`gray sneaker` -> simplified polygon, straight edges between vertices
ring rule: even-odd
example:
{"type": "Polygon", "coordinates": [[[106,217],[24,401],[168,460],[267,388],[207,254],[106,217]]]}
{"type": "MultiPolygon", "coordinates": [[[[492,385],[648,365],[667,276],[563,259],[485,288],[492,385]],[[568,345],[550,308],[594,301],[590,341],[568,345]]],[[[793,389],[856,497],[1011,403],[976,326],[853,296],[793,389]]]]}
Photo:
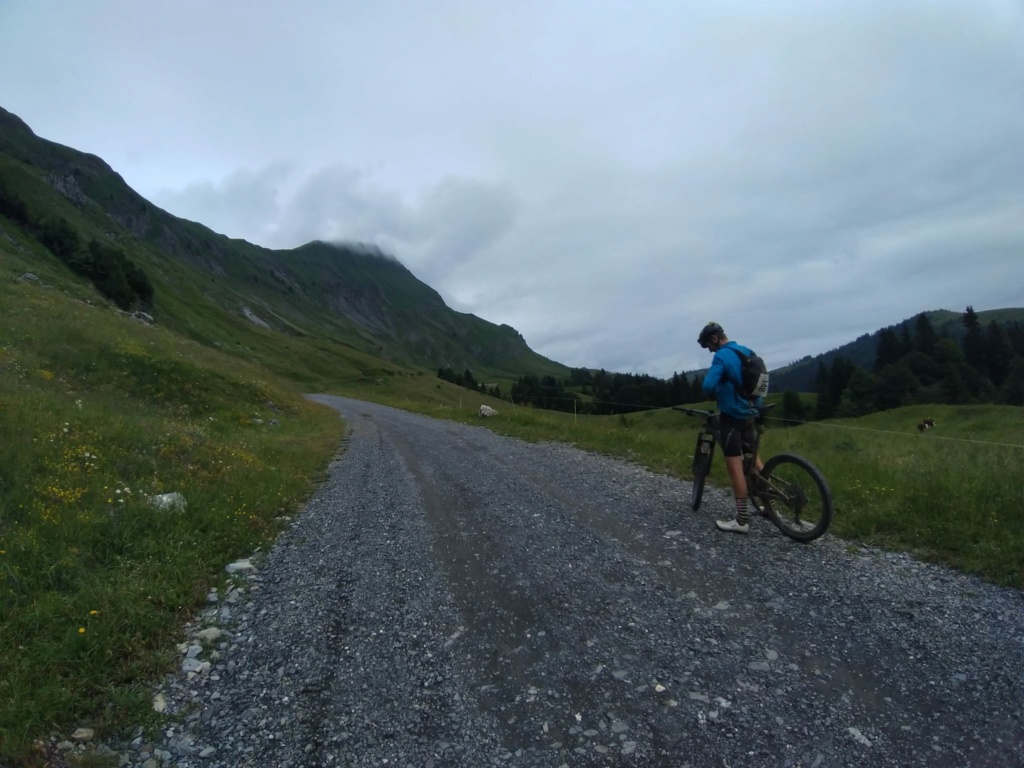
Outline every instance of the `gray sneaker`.
{"type": "Polygon", "coordinates": [[[716,524],[719,530],[730,532],[742,533],[744,534],[749,533],[750,527],[749,523],[745,524],[740,524],[735,518],[730,520],[717,520],[716,524]]]}

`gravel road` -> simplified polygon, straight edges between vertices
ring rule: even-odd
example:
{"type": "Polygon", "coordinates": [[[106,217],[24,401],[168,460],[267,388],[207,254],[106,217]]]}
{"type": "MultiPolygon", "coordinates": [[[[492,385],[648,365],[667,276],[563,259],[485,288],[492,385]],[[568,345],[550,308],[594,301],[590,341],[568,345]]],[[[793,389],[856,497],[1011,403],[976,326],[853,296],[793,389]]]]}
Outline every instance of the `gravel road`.
{"type": "Polygon", "coordinates": [[[208,613],[226,618],[227,635],[202,650],[211,667],[167,682],[163,695],[182,722],[153,744],[133,743],[131,765],[222,766],[727,766],[1022,766],[1024,761],[1024,603],[1022,595],[909,557],[861,548],[831,536],[811,545],[794,544],[761,518],[747,537],[717,532],[712,521],[732,509],[729,496],[712,488],[699,514],[688,509],[689,483],[560,444],[530,444],[472,427],[333,396],[312,398],[340,411],[351,430],[328,479],[234,597],[208,613]]]}

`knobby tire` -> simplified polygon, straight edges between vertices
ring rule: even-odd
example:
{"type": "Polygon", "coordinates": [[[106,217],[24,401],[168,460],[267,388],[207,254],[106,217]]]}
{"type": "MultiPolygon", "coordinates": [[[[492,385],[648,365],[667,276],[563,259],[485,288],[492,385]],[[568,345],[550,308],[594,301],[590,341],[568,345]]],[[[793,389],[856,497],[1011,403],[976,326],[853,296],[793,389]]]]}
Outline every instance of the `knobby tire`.
{"type": "Polygon", "coordinates": [[[710,470],[712,456],[711,453],[705,454],[700,451],[702,441],[698,440],[694,456],[692,469],[693,473],[691,504],[693,512],[699,510],[702,501],[706,480],[710,470]]]}
{"type": "Polygon", "coordinates": [[[807,543],[821,537],[828,529],[835,514],[830,490],[822,473],[812,464],[801,456],[789,454],[780,454],[768,459],[761,474],[767,487],[758,494],[768,510],[768,516],[785,535],[799,542],[807,543]],[[813,505],[817,520],[809,527],[798,525],[791,517],[794,508],[800,510],[800,503],[790,504],[778,497],[774,497],[769,489],[773,486],[792,497],[802,495],[796,489],[805,487],[817,493],[813,505]],[[785,482],[780,481],[782,477],[787,478],[785,482]]]}

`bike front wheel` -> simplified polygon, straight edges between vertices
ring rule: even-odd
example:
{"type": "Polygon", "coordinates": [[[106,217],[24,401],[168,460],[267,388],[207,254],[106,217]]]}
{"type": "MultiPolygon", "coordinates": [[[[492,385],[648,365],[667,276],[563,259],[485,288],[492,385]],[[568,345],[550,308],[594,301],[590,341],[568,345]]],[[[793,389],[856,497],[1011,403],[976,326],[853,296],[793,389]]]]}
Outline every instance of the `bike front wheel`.
{"type": "Polygon", "coordinates": [[[692,467],[693,476],[691,494],[691,505],[693,511],[697,511],[701,505],[707,477],[710,471],[714,446],[713,442],[699,438],[696,447],[692,467]]]}
{"type": "Polygon", "coordinates": [[[769,517],[784,534],[797,541],[805,543],[815,540],[824,534],[832,522],[834,511],[831,493],[823,475],[815,466],[801,456],[789,454],[779,454],[769,459],[764,465],[757,495],[766,507],[769,517]]]}

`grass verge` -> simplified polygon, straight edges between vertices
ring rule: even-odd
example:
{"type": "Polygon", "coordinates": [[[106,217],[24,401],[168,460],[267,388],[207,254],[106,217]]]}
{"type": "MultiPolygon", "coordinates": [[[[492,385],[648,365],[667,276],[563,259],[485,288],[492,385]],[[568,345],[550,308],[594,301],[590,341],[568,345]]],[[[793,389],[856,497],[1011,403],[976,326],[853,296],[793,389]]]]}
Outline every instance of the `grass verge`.
{"type": "Polygon", "coordinates": [[[199,606],[227,563],[274,538],[283,518],[304,503],[338,445],[343,425],[333,414],[303,399],[291,384],[268,377],[263,370],[104,309],[81,304],[56,291],[44,291],[15,282],[0,286],[0,764],[36,764],[33,741],[52,730],[89,723],[101,738],[124,724],[142,722],[149,711],[149,683],[170,666],[185,618],[199,606]],[[157,509],[152,496],[179,492],[187,503],[183,509],[157,509]]]}

